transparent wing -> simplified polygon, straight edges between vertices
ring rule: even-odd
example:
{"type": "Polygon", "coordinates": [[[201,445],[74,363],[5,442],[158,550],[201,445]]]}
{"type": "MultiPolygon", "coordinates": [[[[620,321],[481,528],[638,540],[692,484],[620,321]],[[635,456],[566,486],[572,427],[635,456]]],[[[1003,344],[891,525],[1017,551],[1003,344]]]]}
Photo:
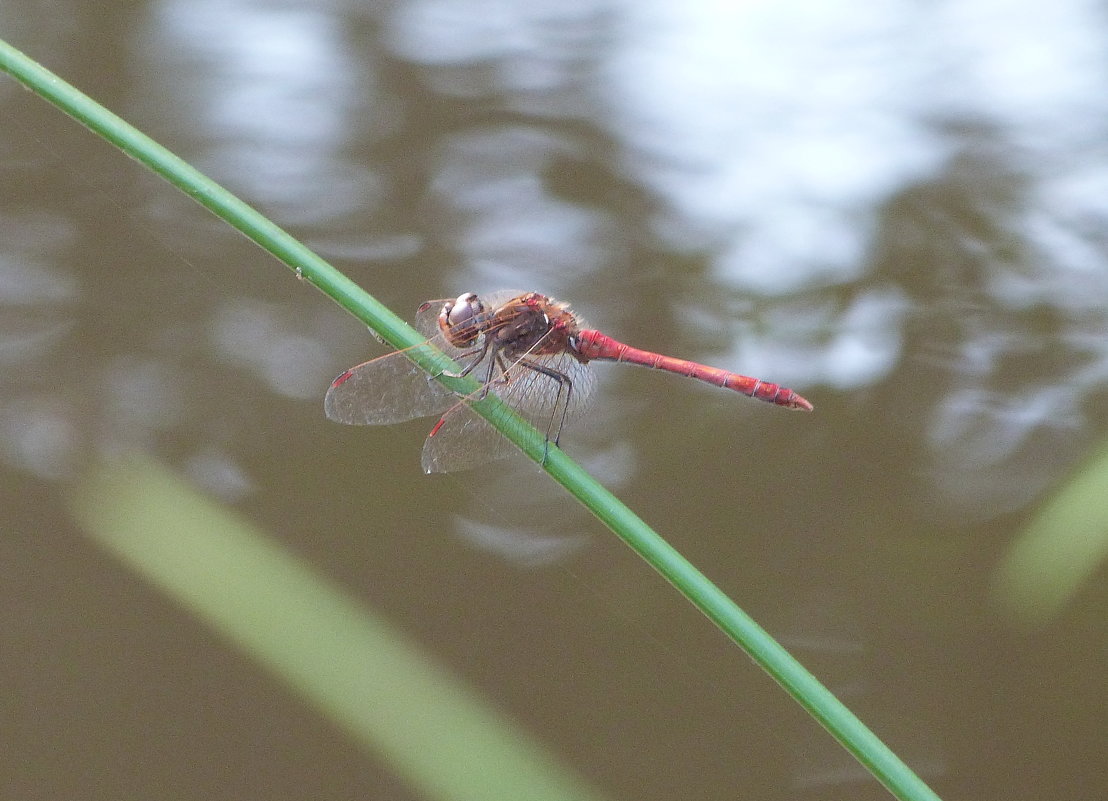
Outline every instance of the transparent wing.
{"type": "Polygon", "coordinates": [[[413,325],[419,331],[430,341],[434,341],[437,346],[449,351],[450,347],[440,335],[440,330],[438,324],[438,317],[444,305],[448,301],[443,299],[425,301],[416,312],[413,325]]]}
{"type": "Polygon", "coordinates": [[[403,352],[395,352],[350,369],[339,375],[332,383],[325,396],[324,405],[326,416],[336,422],[353,425],[379,425],[396,423],[444,412],[456,401],[456,397],[407,358],[403,352]]]}
{"type": "MultiPolygon", "coordinates": [[[[328,418],[337,422],[354,425],[379,425],[396,423],[444,412],[456,402],[456,396],[430,377],[409,359],[402,350],[366,362],[343,372],[332,383],[325,396],[325,412],[328,418]]],[[[419,331],[429,337],[428,342],[455,357],[459,352],[438,335],[437,317],[445,301],[427,301],[416,315],[415,325],[419,331]]]]}
{"type": "MultiPolygon", "coordinates": [[[[521,360],[493,379],[488,391],[495,393],[509,406],[534,425],[552,442],[557,441],[564,427],[583,412],[595,389],[595,377],[588,367],[567,354],[554,354],[535,359],[529,363],[521,360]]],[[[471,468],[519,451],[515,446],[468,406],[469,402],[480,397],[479,393],[464,399],[454,398],[455,402],[442,418],[442,423],[425,442],[422,459],[424,472],[451,472],[471,468]]],[[[487,372],[487,363],[477,367],[471,374],[482,381],[487,372]]]]}

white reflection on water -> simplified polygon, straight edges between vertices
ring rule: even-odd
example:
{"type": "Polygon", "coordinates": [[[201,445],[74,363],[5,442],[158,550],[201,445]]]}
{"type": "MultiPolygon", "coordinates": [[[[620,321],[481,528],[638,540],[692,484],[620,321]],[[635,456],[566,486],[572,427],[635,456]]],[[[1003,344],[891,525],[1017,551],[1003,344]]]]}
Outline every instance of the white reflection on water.
{"type": "Polygon", "coordinates": [[[0,308],[23,307],[37,309],[49,308],[54,304],[76,301],[78,295],[77,281],[53,266],[78,235],[70,221],[59,215],[45,211],[21,209],[16,211],[6,209],[0,220],[0,240],[3,244],[0,254],[0,308]]]}
{"type": "Polygon", "coordinates": [[[72,376],[67,377],[50,360],[75,327],[71,310],[82,294],[77,281],[57,267],[77,236],[73,224],[55,213],[22,209],[4,209],[0,217],[0,364],[5,368],[0,375],[0,458],[20,469],[52,479],[65,478],[72,469],[80,439],[73,402],[80,391],[72,376]],[[41,397],[30,394],[29,377],[50,387],[50,393],[41,397]]]}
{"type": "Polygon", "coordinates": [[[586,266],[603,264],[603,216],[550,195],[541,176],[555,156],[569,147],[554,136],[523,128],[501,128],[471,134],[450,136],[442,145],[430,190],[440,209],[438,224],[452,247],[473,255],[471,286],[497,290],[506,286],[544,287],[560,282],[565,275],[579,274],[586,266]]]}
{"type": "Polygon", "coordinates": [[[39,397],[6,397],[0,408],[0,454],[8,465],[51,480],[69,478],[75,466],[81,441],[81,434],[75,422],[77,418],[76,409],[66,401],[56,400],[48,402],[39,397]]]}
{"type": "Polygon", "coordinates": [[[225,302],[217,312],[209,332],[212,344],[220,357],[251,371],[266,382],[274,392],[284,396],[315,400],[332,376],[328,366],[328,352],[322,336],[315,336],[309,321],[290,316],[287,309],[247,299],[225,302]]]}
{"type": "MultiPolygon", "coordinates": [[[[629,165],[666,196],[688,223],[674,246],[681,247],[690,229],[729,240],[716,264],[722,278],[764,292],[780,292],[819,280],[845,280],[857,275],[871,233],[874,207],[906,183],[931,172],[950,155],[952,145],[935,123],[967,117],[1000,125],[1009,141],[1041,152],[1028,152],[1027,168],[1034,170],[1044,155],[1103,141],[1108,93],[1099,13],[1092,3],[1058,3],[1032,14],[1012,13],[1011,4],[984,1],[923,8],[899,1],[843,7],[837,4],[627,3],[624,7],[628,34],[618,39],[609,74],[616,129],[639,153],[655,157],[629,165]]],[[[1108,200],[1102,192],[1096,205],[1103,210],[1108,200]]]]}
{"type": "MultiPolygon", "coordinates": [[[[149,60],[161,64],[171,59],[179,74],[187,76],[192,91],[174,97],[183,107],[164,110],[166,114],[182,116],[182,130],[202,129],[210,146],[206,154],[192,159],[219,180],[226,180],[247,198],[298,217],[301,223],[324,220],[362,206],[367,195],[376,195],[374,178],[364,165],[345,159],[341,149],[358,125],[358,115],[372,102],[374,85],[359,69],[344,41],[340,18],[324,4],[277,4],[212,0],[185,0],[157,4],[144,42],[149,60]]],[[[146,105],[153,108],[158,100],[150,98],[146,105]]]]}
{"type": "Polygon", "coordinates": [[[708,240],[720,249],[714,266],[725,282],[763,292],[787,292],[815,280],[847,280],[860,274],[862,256],[872,230],[873,205],[907,181],[930,172],[948,149],[918,118],[922,104],[916,88],[921,65],[912,61],[917,33],[901,3],[876,5],[668,3],[624,3],[625,22],[606,70],[608,99],[615,110],[610,125],[630,145],[629,168],[666,198],[681,225],[662,228],[674,248],[700,247],[708,240]]]}
{"type": "MultiPolygon", "coordinates": [[[[493,64],[496,87],[509,92],[543,96],[547,103],[545,110],[548,115],[558,109],[558,92],[572,85],[580,72],[582,59],[606,44],[601,21],[609,11],[609,3],[592,0],[569,0],[520,3],[509,0],[416,0],[398,4],[389,21],[388,35],[390,48],[406,59],[424,64],[446,66],[477,62],[493,64]]],[[[464,84],[450,82],[437,85],[465,93],[464,84]]]]}

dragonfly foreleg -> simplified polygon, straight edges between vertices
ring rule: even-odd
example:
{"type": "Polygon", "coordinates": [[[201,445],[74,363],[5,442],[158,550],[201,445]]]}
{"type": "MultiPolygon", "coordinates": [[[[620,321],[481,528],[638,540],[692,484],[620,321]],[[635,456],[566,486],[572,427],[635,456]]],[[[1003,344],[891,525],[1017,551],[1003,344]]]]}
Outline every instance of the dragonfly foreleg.
{"type": "Polygon", "coordinates": [[[479,347],[463,352],[454,357],[454,361],[460,361],[475,356],[475,358],[467,364],[459,371],[444,371],[434,377],[445,376],[451,378],[461,378],[466,376],[483,361],[489,348],[489,343],[486,338],[479,347]]]}

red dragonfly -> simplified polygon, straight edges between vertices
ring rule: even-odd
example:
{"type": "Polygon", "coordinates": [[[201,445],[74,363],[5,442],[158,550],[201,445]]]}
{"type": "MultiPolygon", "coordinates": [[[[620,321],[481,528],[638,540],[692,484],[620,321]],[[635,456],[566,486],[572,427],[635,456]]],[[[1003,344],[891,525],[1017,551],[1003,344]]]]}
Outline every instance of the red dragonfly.
{"type": "Polygon", "coordinates": [[[463,399],[432,379],[400,350],[346,370],[333,381],[325,396],[325,411],[330,420],[353,425],[390,424],[441,413],[423,448],[422,463],[425,472],[449,472],[473,467],[512,452],[513,446],[466,403],[493,392],[557,444],[564,425],[582,411],[593,390],[595,381],[587,363],[594,360],[626,362],[687,376],[790,409],[812,411],[812,404],[792,390],[769,382],[692,362],[633,348],[585,326],[584,322],[564,303],[538,293],[499,292],[483,298],[469,292],[453,300],[428,301],[418,308],[416,326],[437,347],[463,366],[457,376],[472,375],[482,383],[481,391],[463,399]]]}

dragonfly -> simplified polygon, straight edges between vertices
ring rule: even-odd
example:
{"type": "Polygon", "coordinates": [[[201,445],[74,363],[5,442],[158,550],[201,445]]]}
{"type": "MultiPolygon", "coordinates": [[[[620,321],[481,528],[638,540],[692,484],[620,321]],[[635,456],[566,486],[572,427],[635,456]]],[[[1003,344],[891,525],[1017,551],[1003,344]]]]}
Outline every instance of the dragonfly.
{"type": "Polygon", "coordinates": [[[405,348],[345,370],[332,381],[324,400],[326,416],[336,422],[353,425],[385,425],[433,415],[441,415],[425,439],[421,464],[426,473],[451,472],[476,467],[514,452],[511,443],[470,408],[470,403],[492,393],[546,434],[546,442],[557,445],[564,426],[583,413],[596,387],[591,361],[605,361],[629,363],[689,377],[789,409],[812,411],[811,403],[791,389],[770,382],[685,360],[631,347],[591,328],[565,303],[536,292],[501,291],[482,297],[469,291],[454,299],[427,301],[417,309],[416,328],[462,368],[452,377],[473,376],[482,388],[463,398],[432,378],[410,359],[405,348]]]}

